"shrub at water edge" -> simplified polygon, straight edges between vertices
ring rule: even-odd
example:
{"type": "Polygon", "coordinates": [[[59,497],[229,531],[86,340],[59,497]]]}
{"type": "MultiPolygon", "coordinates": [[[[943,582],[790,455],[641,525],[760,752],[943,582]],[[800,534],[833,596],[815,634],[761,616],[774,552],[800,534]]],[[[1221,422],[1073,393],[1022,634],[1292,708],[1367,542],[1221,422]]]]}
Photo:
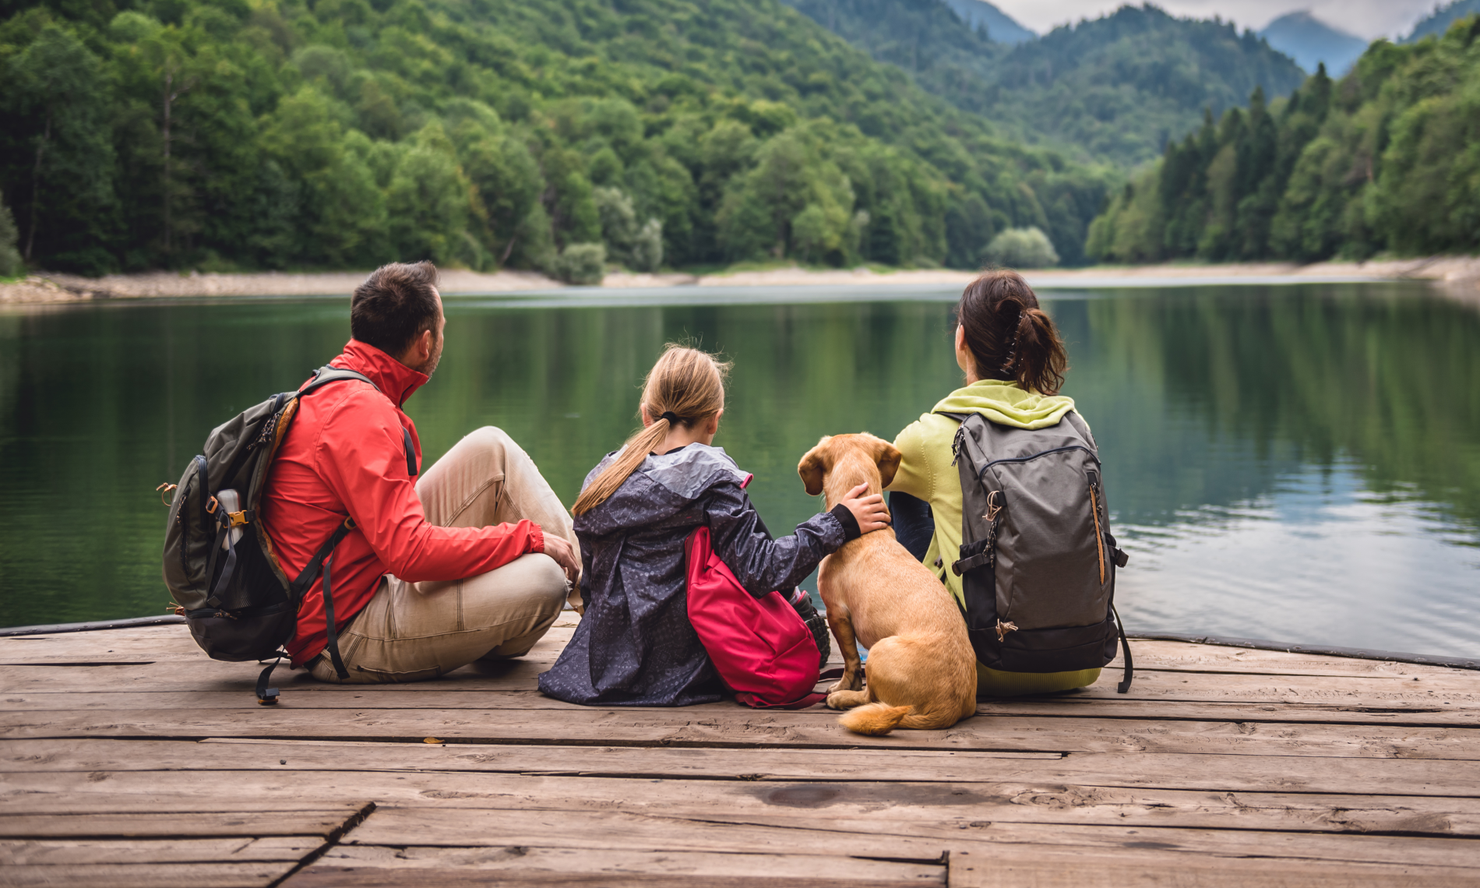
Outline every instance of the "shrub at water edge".
{"type": "Polygon", "coordinates": [[[1060,258],[1046,234],[1037,227],[1009,229],[996,236],[983,251],[983,258],[987,264],[1012,268],[1045,268],[1059,265],[1060,258]]]}

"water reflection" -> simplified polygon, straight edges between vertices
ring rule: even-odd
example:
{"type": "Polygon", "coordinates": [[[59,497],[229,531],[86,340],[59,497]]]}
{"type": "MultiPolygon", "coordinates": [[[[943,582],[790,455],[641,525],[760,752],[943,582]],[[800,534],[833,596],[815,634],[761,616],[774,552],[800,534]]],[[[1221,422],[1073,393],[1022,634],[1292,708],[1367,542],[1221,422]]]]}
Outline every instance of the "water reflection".
{"type": "MultiPolygon", "coordinates": [[[[1121,578],[1122,613],[1133,628],[1200,632],[1471,656],[1480,652],[1472,602],[1480,561],[1480,314],[1408,286],[1338,285],[1045,294],[1070,346],[1069,386],[1102,445],[1114,519],[1135,560],[1121,578]]],[[[152,486],[175,476],[214,424],[275,390],[294,386],[348,338],[345,300],[95,306],[37,315],[0,315],[0,625],[157,613],[167,599],[157,575],[164,514],[152,486]]],[[[587,470],[634,426],[638,384],[664,342],[684,339],[723,350],[737,363],[719,443],[757,476],[751,493],[775,530],[787,529],[817,509],[795,476],[795,461],[823,433],[865,429],[890,437],[959,382],[949,346],[951,291],[923,289],[898,302],[787,302],[774,293],[761,305],[718,299],[702,305],[647,304],[627,293],[624,305],[604,306],[589,295],[521,300],[450,299],[447,352],[435,380],[408,404],[432,459],[477,424],[500,424],[528,449],[568,503],[587,470]]]]}

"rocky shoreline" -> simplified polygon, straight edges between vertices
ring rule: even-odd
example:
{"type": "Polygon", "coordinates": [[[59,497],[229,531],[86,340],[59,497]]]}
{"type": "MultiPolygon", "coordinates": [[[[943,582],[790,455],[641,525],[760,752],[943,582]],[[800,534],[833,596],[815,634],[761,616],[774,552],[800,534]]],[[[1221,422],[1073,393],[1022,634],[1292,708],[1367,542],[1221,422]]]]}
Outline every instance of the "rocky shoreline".
{"type": "MultiPolygon", "coordinates": [[[[1219,281],[1259,283],[1343,281],[1422,280],[1437,282],[1457,295],[1480,299],[1480,257],[1433,257],[1422,259],[1375,261],[1363,263],[1326,262],[1307,265],[1268,263],[1205,265],[1099,266],[1082,269],[1023,271],[1033,286],[1046,288],[1192,285],[1219,281]]],[[[40,273],[12,283],[0,283],[0,305],[50,304],[109,299],[348,295],[368,272],[307,273],[180,273],[158,272],[88,278],[65,274],[40,273]]],[[[655,288],[683,285],[707,287],[899,285],[963,284],[973,278],[973,272],[946,270],[909,270],[878,272],[865,268],[849,270],[814,270],[794,267],[707,275],[611,273],[599,286],[611,289],[655,288]]],[[[449,269],[442,274],[444,294],[488,294],[536,291],[564,287],[560,282],[534,272],[506,271],[489,274],[449,269]]]]}

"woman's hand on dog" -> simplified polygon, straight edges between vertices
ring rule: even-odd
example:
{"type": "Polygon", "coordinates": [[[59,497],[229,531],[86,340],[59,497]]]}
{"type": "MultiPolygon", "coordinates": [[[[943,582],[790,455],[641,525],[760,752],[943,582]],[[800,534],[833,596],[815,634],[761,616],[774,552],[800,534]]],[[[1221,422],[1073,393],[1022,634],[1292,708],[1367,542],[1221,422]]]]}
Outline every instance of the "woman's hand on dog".
{"type": "Polygon", "coordinates": [[[863,535],[889,526],[891,522],[890,516],[881,494],[869,494],[869,485],[865,483],[854,488],[840,501],[853,515],[863,535]]]}

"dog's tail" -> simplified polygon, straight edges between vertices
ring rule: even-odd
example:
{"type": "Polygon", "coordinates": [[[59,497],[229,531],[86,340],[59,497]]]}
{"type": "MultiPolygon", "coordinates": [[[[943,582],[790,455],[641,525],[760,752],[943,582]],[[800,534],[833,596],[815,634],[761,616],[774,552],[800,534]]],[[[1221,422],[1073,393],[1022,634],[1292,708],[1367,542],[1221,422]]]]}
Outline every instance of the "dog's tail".
{"type": "Polygon", "coordinates": [[[852,731],[860,734],[878,736],[890,733],[906,717],[914,710],[913,706],[893,706],[880,702],[874,702],[846,711],[839,719],[840,724],[852,731]]]}

